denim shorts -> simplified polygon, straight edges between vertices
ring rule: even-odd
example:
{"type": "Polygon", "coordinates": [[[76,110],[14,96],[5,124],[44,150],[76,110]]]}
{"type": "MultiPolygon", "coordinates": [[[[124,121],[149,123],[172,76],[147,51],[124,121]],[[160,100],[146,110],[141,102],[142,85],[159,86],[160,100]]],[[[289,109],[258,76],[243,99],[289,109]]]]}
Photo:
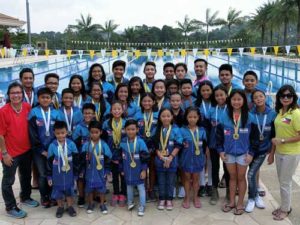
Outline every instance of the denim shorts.
{"type": "Polygon", "coordinates": [[[230,154],[225,154],[226,158],[226,161],[223,161],[227,164],[232,164],[236,163],[242,166],[246,166],[249,164],[245,161],[247,154],[245,154],[237,156],[230,154]]]}

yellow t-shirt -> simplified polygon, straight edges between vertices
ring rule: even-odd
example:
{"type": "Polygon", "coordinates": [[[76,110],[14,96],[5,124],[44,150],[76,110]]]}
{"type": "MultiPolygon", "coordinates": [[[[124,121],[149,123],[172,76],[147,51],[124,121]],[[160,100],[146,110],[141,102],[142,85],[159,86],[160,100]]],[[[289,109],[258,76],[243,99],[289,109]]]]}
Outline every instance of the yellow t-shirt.
{"type": "MultiPolygon", "coordinates": [[[[299,108],[294,110],[290,110],[283,115],[282,114],[282,110],[279,112],[274,122],[276,134],[276,138],[284,139],[285,138],[289,138],[293,137],[298,136],[298,132],[300,131],[300,112],[299,108]]],[[[300,141],[297,142],[281,144],[276,146],[276,151],[281,154],[294,155],[300,154],[300,141]]]]}

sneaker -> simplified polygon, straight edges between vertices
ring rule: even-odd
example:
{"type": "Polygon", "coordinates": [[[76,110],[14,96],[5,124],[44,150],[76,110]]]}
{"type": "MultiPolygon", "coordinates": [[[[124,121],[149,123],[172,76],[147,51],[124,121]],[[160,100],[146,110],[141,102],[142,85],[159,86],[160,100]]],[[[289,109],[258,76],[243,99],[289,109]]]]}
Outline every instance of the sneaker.
{"type": "Polygon", "coordinates": [[[126,204],[126,196],[124,195],[119,195],[119,205],[120,207],[124,207],[126,204]]]}
{"type": "Polygon", "coordinates": [[[200,197],[204,197],[205,195],[205,186],[200,186],[198,193],[199,198],[200,197]]]}
{"type": "Polygon", "coordinates": [[[119,198],[119,196],[117,195],[113,195],[112,198],[111,202],[111,206],[114,207],[118,204],[119,198]]]}
{"type": "Polygon", "coordinates": [[[176,187],[174,187],[173,194],[173,198],[176,198],[176,187]]]}
{"type": "Polygon", "coordinates": [[[83,197],[78,197],[78,201],[77,204],[79,208],[84,208],[85,202],[85,198],[83,197]]]}
{"type": "Polygon", "coordinates": [[[74,208],[72,207],[74,206],[69,206],[67,210],[70,217],[75,217],[77,214],[74,208]]]}
{"type": "Polygon", "coordinates": [[[171,200],[167,200],[166,207],[166,209],[170,211],[171,210],[173,210],[173,204],[171,200]]]}
{"type": "Polygon", "coordinates": [[[87,212],[86,210],[87,214],[90,214],[94,212],[94,209],[95,205],[93,204],[89,204],[87,208],[87,212]]]}
{"type": "Polygon", "coordinates": [[[181,186],[179,187],[178,198],[184,198],[185,196],[185,191],[183,186],[181,186]]]}
{"type": "Polygon", "coordinates": [[[58,207],[56,212],[56,216],[57,218],[61,218],[62,217],[64,212],[64,208],[62,207],[58,207]]]}
{"type": "Polygon", "coordinates": [[[135,206],[135,204],[134,203],[130,203],[129,205],[128,203],[128,211],[131,211],[135,206]]]}
{"type": "Polygon", "coordinates": [[[157,208],[160,210],[164,210],[165,208],[165,200],[160,200],[157,208]]]}
{"type": "Polygon", "coordinates": [[[144,206],[139,206],[138,211],[138,216],[144,216],[145,208],[144,206]]]}
{"type": "Polygon", "coordinates": [[[206,195],[207,196],[211,196],[212,194],[212,186],[211,185],[207,185],[205,189],[206,195]]]}
{"type": "Polygon", "coordinates": [[[219,196],[218,189],[214,187],[212,188],[212,192],[210,200],[210,204],[212,205],[216,205],[219,199],[219,196]]]}
{"type": "Polygon", "coordinates": [[[12,217],[18,219],[19,219],[23,218],[27,216],[27,213],[21,209],[20,209],[16,206],[11,209],[6,211],[7,212],[7,216],[12,217]]]}
{"type": "Polygon", "coordinates": [[[102,213],[103,214],[107,214],[108,212],[107,208],[105,204],[101,204],[103,205],[100,205],[100,210],[102,213]]]}
{"type": "Polygon", "coordinates": [[[255,198],[255,205],[257,208],[264,209],[265,207],[264,201],[263,201],[262,197],[258,196],[255,198]]]}
{"type": "Polygon", "coordinates": [[[51,203],[49,199],[42,199],[41,202],[42,207],[45,208],[50,208],[51,207],[51,203]]]}
{"type": "Polygon", "coordinates": [[[249,199],[246,205],[245,210],[248,214],[249,213],[253,212],[255,205],[255,201],[253,199],[249,199]]]}
{"type": "Polygon", "coordinates": [[[35,200],[34,200],[31,198],[28,199],[23,201],[22,200],[22,204],[26,205],[26,206],[34,208],[34,207],[38,207],[39,205],[39,203],[35,200]]]}
{"type": "Polygon", "coordinates": [[[153,191],[149,191],[148,194],[147,202],[155,202],[156,200],[155,192],[152,190],[153,191]]]}

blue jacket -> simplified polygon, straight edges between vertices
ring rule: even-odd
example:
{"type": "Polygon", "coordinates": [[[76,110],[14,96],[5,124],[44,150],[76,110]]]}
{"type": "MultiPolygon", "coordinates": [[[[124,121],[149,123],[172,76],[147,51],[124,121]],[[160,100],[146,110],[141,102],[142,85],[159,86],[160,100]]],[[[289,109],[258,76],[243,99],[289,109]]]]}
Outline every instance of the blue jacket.
{"type": "MultiPolygon", "coordinates": [[[[260,128],[262,128],[262,126],[265,115],[267,116],[266,119],[266,124],[263,132],[264,140],[262,141],[259,139],[258,138],[259,142],[258,152],[255,153],[258,155],[259,155],[267,153],[270,149],[272,145],[271,140],[271,139],[275,137],[275,132],[274,121],[277,115],[275,111],[268,106],[266,106],[266,108],[264,112],[262,113],[258,113],[255,107],[251,110],[251,114],[253,115],[254,120],[253,124],[254,123],[257,127],[258,125],[256,118],[256,114],[259,120],[260,128]]],[[[258,129],[257,129],[258,131],[260,130],[258,129]]]]}
{"type": "Polygon", "coordinates": [[[165,96],[162,104],[160,110],[158,107],[158,111],[159,111],[163,108],[166,108],[171,109],[170,101],[168,97],[166,96],[165,96]]]}
{"type": "MultiPolygon", "coordinates": [[[[193,139],[193,138],[188,127],[182,127],[180,130],[182,135],[183,141],[183,147],[180,154],[179,159],[179,164],[180,166],[184,172],[194,173],[202,171],[205,164],[205,151],[207,144],[206,132],[203,127],[198,127],[199,137],[199,141],[198,146],[199,144],[200,155],[196,155],[195,152],[195,145],[193,139]]],[[[196,139],[196,132],[194,132],[194,135],[196,139]]]]}
{"type": "MultiPolygon", "coordinates": [[[[81,110],[84,104],[90,102],[91,101],[91,97],[88,95],[87,94],[84,100],[82,97],[82,100],[80,104],[80,106],[76,106],[77,107],[81,110]]],[[[75,102],[75,100],[74,98],[73,106],[75,106],[74,102],[75,102]]]]}
{"type": "Polygon", "coordinates": [[[81,121],[76,127],[72,134],[72,138],[74,142],[75,142],[78,149],[79,153],[81,153],[82,146],[87,142],[90,140],[90,133],[88,129],[88,125],[83,121],[81,121]]]}
{"type": "Polygon", "coordinates": [[[181,108],[180,108],[179,112],[176,116],[174,113],[173,118],[173,122],[176,126],[180,128],[181,127],[183,126],[184,118],[184,113],[185,113],[183,109],[181,108]]]}
{"type": "MultiPolygon", "coordinates": [[[[62,121],[59,111],[56,110],[52,108],[50,108],[50,114],[51,112],[50,121],[50,126],[49,133],[50,131],[50,136],[46,136],[46,130],[45,125],[41,111],[41,107],[37,106],[31,110],[28,117],[29,123],[29,133],[31,145],[34,152],[42,153],[43,151],[47,151],[49,144],[53,141],[55,137],[54,136],[53,127],[55,122],[58,121],[62,121]]],[[[45,112],[46,120],[48,116],[48,112],[45,112]]]]}
{"type": "MultiPolygon", "coordinates": [[[[172,125],[172,130],[171,130],[169,139],[167,143],[167,150],[170,156],[175,148],[177,148],[181,149],[182,145],[182,136],[180,130],[176,125],[172,125]]],[[[178,164],[178,157],[176,154],[176,156],[172,161],[169,168],[164,168],[163,166],[164,162],[156,156],[155,159],[155,166],[157,171],[161,171],[163,172],[167,171],[174,172],[177,170],[178,164]]],[[[158,137],[155,143],[155,149],[158,150],[162,150],[162,147],[160,143],[160,138],[158,137]]]]}
{"type": "Polygon", "coordinates": [[[32,108],[38,105],[38,100],[37,93],[38,89],[37,88],[33,88],[32,91],[33,91],[32,95],[33,93],[33,104],[32,106],[30,102],[27,102],[26,98],[25,97],[25,93],[24,95],[23,102],[26,102],[31,105],[32,108]]]}
{"type": "MultiPolygon", "coordinates": [[[[112,119],[107,119],[109,120],[104,121],[102,128],[104,132],[104,139],[108,145],[112,152],[112,160],[115,161],[119,161],[121,158],[121,153],[120,146],[116,146],[113,142],[113,131],[111,123],[112,123],[112,119]]],[[[125,119],[122,119],[122,130],[121,141],[126,135],[124,128],[126,121],[125,119]]]]}
{"type": "Polygon", "coordinates": [[[52,180],[53,184],[53,188],[56,188],[62,190],[66,190],[73,187],[74,185],[74,178],[79,175],[78,174],[78,152],[75,143],[69,139],[67,139],[66,138],[68,154],[67,152],[68,158],[68,162],[70,167],[70,171],[62,171],[63,162],[62,159],[59,154],[58,149],[58,142],[55,138],[49,146],[48,151],[48,159],[47,174],[48,180],[52,180]]]}
{"type": "Polygon", "coordinates": [[[181,108],[185,111],[188,107],[193,106],[195,106],[196,98],[192,96],[191,95],[189,99],[184,99],[184,96],[183,98],[181,108]]]}
{"type": "MultiPolygon", "coordinates": [[[[106,185],[106,181],[105,176],[108,170],[109,170],[110,160],[112,158],[112,154],[111,151],[105,141],[101,140],[100,139],[102,149],[101,151],[100,162],[102,166],[102,170],[97,170],[97,162],[95,156],[93,152],[92,144],[90,141],[85,143],[82,148],[82,154],[86,155],[85,159],[85,163],[82,169],[84,170],[85,176],[86,186],[90,188],[98,188],[106,185]]],[[[99,153],[99,146],[97,143],[96,147],[96,151],[98,155],[99,153]]]]}
{"type": "Polygon", "coordinates": [[[211,105],[210,101],[209,103],[202,101],[201,105],[200,103],[199,110],[201,115],[201,119],[203,122],[206,118],[207,120],[209,116],[209,112],[211,109],[211,105]],[[205,104],[205,108],[204,106],[205,104]]]}
{"type": "Polygon", "coordinates": [[[209,111],[207,120],[209,121],[209,134],[208,145],[210,149],[216,149],[216,138],[217,126],[220,122],[220,120],[223,116],[223,115],[227,113],[227,109],[226,111],[225,107],[221,108],[219,108],[219,106],[217,111],[217,107],[211,107],[211,108],[209,111]]]}
{"type": "MultiPolygon", "coordinates": [[[[72,132],[73,132],[78,124],[83,120],[83,116],[81,110],[77,107],[72,107],[73,109],[73,113],[72,128],[72,132]]],[[[60,117],[65,123],[66,121],[66,120],[64,112],[64,107],[60,107],[59,111],[60,115],[60,117]]],[[[70,122],[70,116],[72,115],[68,114],[67,117],[68,115],[68,119],[70,122]]],[[[72,136],[68,137],[71,138],[72,138],[72,136]]]]}
{"type": "MultiPolygon", "coordinates": [[[[115,75],[112,75],[108,77],[107,80],[108,83],[111,84],[114,89],[113,92],[114,93],[117,87],[115,83],[114,82],[113,76],[115,75]]],[[[129,80],[123,76],[121,83],[123,83],[128,84],[129,82],[129,80]]]]}
{"type": "Polygon", "coordinates": [[[242,121],[238,133],[240,138],[235,141],[233,137],[234,131],[234,124],[228,115],[228,113],[224,113],[222,118],[217,126],[216,144],[217,150],[219,153],[223,152],[236,156],[242,155],[247,153],[253,156],[257,150],[258,147],[256,141],[259,137],[257,126],[253,122],[253,116],[248,112],[248,119],[245,127],[242,127],[242,121]]]}
{"type": "Polygon", "coordinates": [[[128,138],[123,138],[121,143],[120,145],[122,153],[122,158],[121,163],[123,171],[125,176],[125,180],[127,185],[138,185],[144,183],[144,181],[140,177],[142,170],[147,170],[147,162],[143,161],[142,158],[142,154],[146,155],[148,154],[148,150],[146,145],[144,141],[139,137],[137,137],[136,147],[134,155],[131,154],[133,154],[134,148],[134,142],[129,140],[129,144],[130,148],[129,150],[127,144],[128,138]],[[130,165],[131,161],[130,153],[133,157],[137,167],[133,168],[130,165]]]}
{"type": "MultiPolygon", "coordinates": [[[[102,111],[100,116],[101,120],[100,122],[102,122],[107,119],[110,113],[111,107],[109,103],[105,100],[104,99],[105,105],[105,110],[103,113],[102,111]]],[[[96,112],[98,112],[99,106],[99,104],[94,104],[95,108],[96,108],[96,112]]],[[[93,103],[92,100],[92,98],[91,98],[87,100],[86,103],[93,103]]],[[[100,107],[101,109],[101,106],[100,107]]]]}
{"type": "Polygon", "coordinates": [[[51,102],[50,107],[57,110],[61,107],[62,99],[62,97],[60,93],[56,92],[55,95],[56,95],[58,99],[59,107],[57,108],[55,108],[53,102],[51,102]]]}
{"type": "Polygon", "coordinates": [[[134,102],[130,102],[128,105],[127,109],[126,110],[123,114],[124,114],[125,119],[136,119],[136,117],[135,117],[137,113],[138,113],[142,110],[140,110],[140,106],[137,106],[134,102]]]}

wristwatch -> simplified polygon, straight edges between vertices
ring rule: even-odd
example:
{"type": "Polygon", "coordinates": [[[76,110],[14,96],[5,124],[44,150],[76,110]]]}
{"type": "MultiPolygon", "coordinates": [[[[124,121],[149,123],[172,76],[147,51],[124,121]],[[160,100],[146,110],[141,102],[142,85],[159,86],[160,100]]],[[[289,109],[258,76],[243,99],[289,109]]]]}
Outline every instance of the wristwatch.
{"type": "Polygon", "coordinates": [[[281,144],[284,144],[285,143],[285,139],[281,139],[281,144]]]}

